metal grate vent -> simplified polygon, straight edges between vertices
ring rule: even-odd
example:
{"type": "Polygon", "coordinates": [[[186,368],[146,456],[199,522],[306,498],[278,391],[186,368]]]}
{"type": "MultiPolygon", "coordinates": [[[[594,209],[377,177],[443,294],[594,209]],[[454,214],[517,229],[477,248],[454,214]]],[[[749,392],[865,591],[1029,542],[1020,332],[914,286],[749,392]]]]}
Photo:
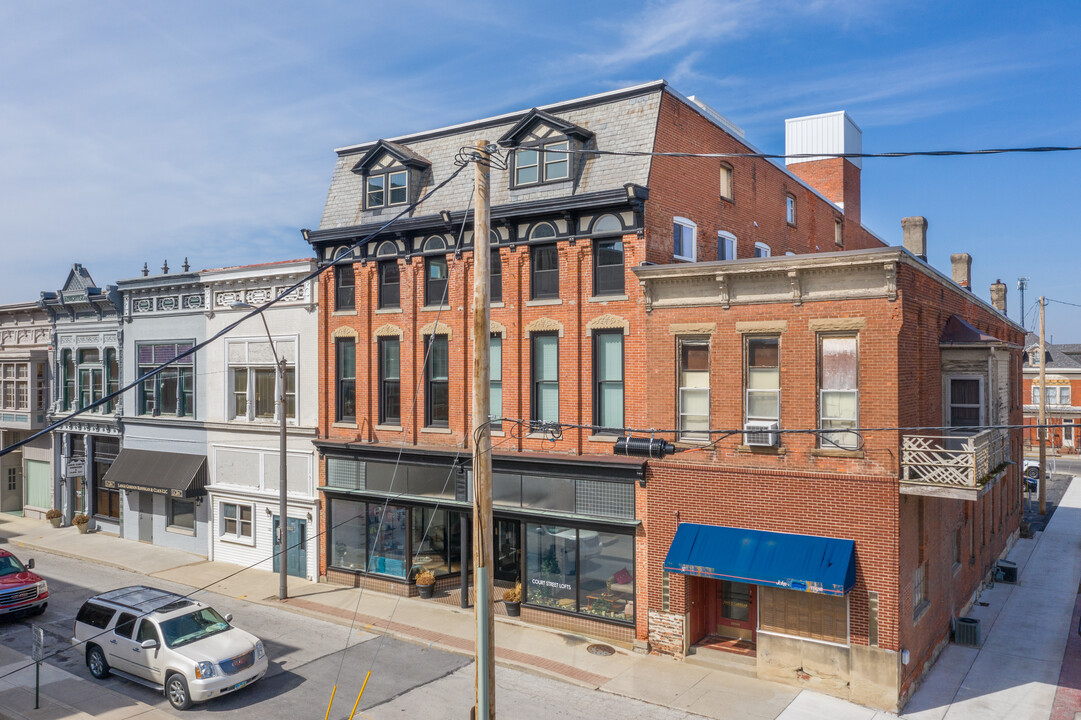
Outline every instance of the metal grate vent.
{"type": "Polygon", "coordinates": [[[576,510],[578,514],[606,517],[634,519],[634,485],[630,483],[605,482],[592,480],[578,479],[576,483],[576,510]]]}
{"type": "Polygon", "coordinates": [[[327,485],[331,487],[350,490],[365,490],[366,484],[365,463],[342,458],[327,457],[327,485]]]}

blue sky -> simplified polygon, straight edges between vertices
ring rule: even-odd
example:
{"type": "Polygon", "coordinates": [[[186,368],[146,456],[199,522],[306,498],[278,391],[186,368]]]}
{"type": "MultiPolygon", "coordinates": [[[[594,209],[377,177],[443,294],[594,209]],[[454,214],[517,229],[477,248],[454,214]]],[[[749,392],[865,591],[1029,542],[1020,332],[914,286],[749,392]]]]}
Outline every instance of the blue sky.
{"type": "MultiPolygon", "coordinates": [[[[865,152],[1081,144],[1081,3],[780,0],[757,2],[555,2],[520,6],[478,2],[69,2],[0,0],[0,303],[30,300],[62,283],[71,262],[82,262],[100,285],[137,275],[143,264],[178,268],[186,255],[196,269],[309,255],[298,228],[317,227],[334,162],[333,148],[488,116],[663,78],[685,95],[696,95],[746,129],[748,139],[764,151],[783,152],[784,118],[845,109],[863,129],[865,152]]],[[[865,160],[863,170],[863,223],[893,244],[900,244],[902,216],[928,216],[930,261],[948,273],[951,252],[971,252],[975,290],[983,298],[999,276],[1009,284],[1010,318],[1018,319],[1017,276],[1031,277],[1026,305],[1040,295],[1081,304],[1081,204],[1076,200],[1081,153],[933,159],[865,160]]],[[[1050,303],[1047,328],[1057,342],[1081,342],[1081,308],[1050,303]]]]}

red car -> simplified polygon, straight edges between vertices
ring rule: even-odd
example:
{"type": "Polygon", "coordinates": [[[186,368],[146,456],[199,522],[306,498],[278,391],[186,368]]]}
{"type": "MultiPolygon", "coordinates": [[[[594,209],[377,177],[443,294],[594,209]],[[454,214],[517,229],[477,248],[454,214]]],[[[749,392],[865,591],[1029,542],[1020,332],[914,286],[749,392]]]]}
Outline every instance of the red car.
{"type": "Polygon", "coordinates": [[[26,611],[36,615],[43,613],[47,607],[49,594],[46,581],[33,572],[34,562],[31,558],[25,566],[10,552],[0,549],[0,616],[13,613],[26,611]]]}

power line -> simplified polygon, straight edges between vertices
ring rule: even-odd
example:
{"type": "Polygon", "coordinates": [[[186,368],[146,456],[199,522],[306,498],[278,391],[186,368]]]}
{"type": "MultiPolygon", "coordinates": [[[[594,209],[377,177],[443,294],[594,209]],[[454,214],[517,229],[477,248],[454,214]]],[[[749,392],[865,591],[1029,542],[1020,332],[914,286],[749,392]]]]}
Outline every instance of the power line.
{"type": "Polygon", "coordinates": [[[848,159],[878,158],[937,157],[986,155],[1004,154],[1068,152],[1081,150],[1081,146],[1036,146],[1028,147],[994,148],[971,150],[948,150],[904,151],[873,153],[832,153],[826,152],[785,154],[781,153],[739,152],[695,153],[691,152],[623,151],[592,149],[557,149],[546,147],[544,152],[595,156],[602,155],[635,157],[712,158],[722,159],[729,158],[791,159],[843,158],[848,159]]]}

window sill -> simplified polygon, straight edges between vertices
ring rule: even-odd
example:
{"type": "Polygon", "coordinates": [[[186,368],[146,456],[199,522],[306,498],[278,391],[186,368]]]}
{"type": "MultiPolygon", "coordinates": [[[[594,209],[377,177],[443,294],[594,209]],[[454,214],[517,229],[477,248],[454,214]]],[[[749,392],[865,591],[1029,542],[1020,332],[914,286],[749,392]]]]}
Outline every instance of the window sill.
{"type": "Polygon", "coordinates": [[[452,434],[452,430],[450,428],[438,427],[427,427],[421,429],[420,433],[443,434],[452,434]]]}
{"type": "Polygon", "coordinates": [[[419,309],[424,312],[450,311],[452,308],[448,305],[425,305],[419,309]]]}
{"type": "Polygon", "coordinates": [[[381,308],[374,310],[374,314],[399,314],[403,312],[401,308],[381,308]]]}
{"type": "Polygon", "coordinates": [[[620,436],[607,434],[595,434],[597,435],[592,435],[587,438],[587,442],[608,443],[615,443],[620,436]]]}
{"type": "Polygon", "coordinates": [[[374,429],[379,430],[398,432],[400,432],[404,429],[401,425],[381,424],[377,424],[374,429]]]}
{"type": "Polygon", "coordinates": [[[331,312],[331,316],[357,316],[358,314],[357,309],[351,310],[336,310],[331,312]]]}
{"type": "Polygon", "coordinates": [[[673,262],[688,262],[692,263],[696,262],[695,258],[683,256],[673,255],[673,262]]]}
{"type": "Polygon", "coordinates": [[[736,449],[737,452],[764,455],[776,455],[781,456],[786,455],[787,451],[786,448],[771,447],[763,446],[757,446],[739,445],[736,449]]]}
{"type": "Polygon", "coordinates": [[[529,432],[525,437],[525,439],[544,440],[550,440],[549,436],[543,432],[529,432]]]}
{"type": "Polygon", "coordinates": [[[345,422],[333,422],[331,426],[337,428],[358,429],[358,424],[354,422],[353,423],[345,422]]]}
{"type": "Polygon", "coordinates": [[[563,303],[562,298],[547,298],[543,299],[528,300],[525,304],[527,307],[540,306],[549,306],[562,305],[563,303]]]}
{"type": "Polygon", "coordinates": [[[611,301],[625,301],[629,299],[628,295],[625,294],[621,295],[595,296],[588,298],[588,302],[593,303],[603,303],[611,301]]]}
{"type": "Polygon", "coordinates": [[[218,538],[219,540],[224,543],[236,545],[244,547],[254,547],[255,543],[254,538],[249,539],[235,536],[230,536],[223,535],[218,538]]]}
{"type": "Polygon", "coordinates": [[[172,533],[191,537],[195,537],[195,533],[194,529],[183,528],[176,526],[166,526],[165,531],[172,533]]]}
{"type": "Polygon", "coordinates": [[[490,307],[493,308],[501,308],[505,307],[505,303],[502,301],[497,301],[493,302],[490,302],[490,307]]]}
{"type": "Polygon", "coordinates": [[[848,458],[861,459],[865,457],[865,452],[858,450],[851,450],[836,448],[818,448],[811,451],[811,455],[817,457],[829,457],[848,458]]]}
{"type": "Polygon", "coordinates": [[[494,437],[505,437],[506,433],[502,430],[496,430],[492,429],[494,430],[490,430],[490,435],[494,437]]]}

